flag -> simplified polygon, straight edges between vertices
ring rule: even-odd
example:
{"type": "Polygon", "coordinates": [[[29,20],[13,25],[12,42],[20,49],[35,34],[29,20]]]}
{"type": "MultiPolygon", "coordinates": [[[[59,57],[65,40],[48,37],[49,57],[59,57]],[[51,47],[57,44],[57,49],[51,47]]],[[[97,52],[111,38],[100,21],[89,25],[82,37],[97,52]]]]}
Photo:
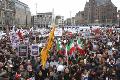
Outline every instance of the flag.
{"type": "Polygon", "coordinates": [[[84,47],[83,43],[79,38],[77,41],[77,50],[78,50],[80,54],[85,54],[85,50],[83,49],[84,47]]]}
{"type": "Polygon", "coordinates": [[[44,67],[45,67],[48,56],[48,52],[52,46],[54,40],[54,36],[55,26],[53,26],[51,32],[50,32],[48,40],[44,48],[42,49],[41,54],[41,62],[43,66],[44,67]]]}
{"type": "Polygon", "coordinates": [[[62,45],[60,41],[61,40],[57,40],[57,51],[60,55],[61,53],[61,51],[62,45]]]}
{"type": "Polygon", "coordinates": [[[44,47],[41,52],[41,62],[43,67],[45,67],[46,61],[47,61],[48,53],[48,49],[47,51],[46,47],[44,47]]]}
{"type": "Polygon", "coordinates": [[[49,35],[49,37],[47,43],[47,49],[49,50],[52,46],[54,40],[54,36],[55,26],[53,24],[53,27],[49,35]]]}
{"type": "Polygon", "coordinates": [[[23,34],[19,29],[18,33],[17,33],[20,40],[23,40],[23,34]]]}
{"type": "Polygon", "coordinates": [[[61,48],[61,43],[58,39],[57,41],[57,50],[58,52],[61,48]]]}
{"type": "Polygon", "coordinates": [[[70,55],[71,54],[75,51],[74,41],[72,40],[69,42],[71,43],[66,45],[67,48],[66,48],[70,55]]]}

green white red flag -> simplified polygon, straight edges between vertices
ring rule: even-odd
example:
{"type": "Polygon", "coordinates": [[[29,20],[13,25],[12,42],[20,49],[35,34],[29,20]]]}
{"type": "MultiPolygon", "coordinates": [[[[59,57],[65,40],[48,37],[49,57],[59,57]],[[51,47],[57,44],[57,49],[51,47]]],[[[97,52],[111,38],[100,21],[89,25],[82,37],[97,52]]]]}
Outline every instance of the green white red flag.
{"type": "Polygon", "coordinates": [[[62,50],[62,45],[60,40],[57,40],[57,52],[60,54],[62,54],[61,48],[62,50]]]}
{"type": "Polygon", "coordinates": [[[75,49],[74,41],[72,40],[71,39],[70,44],[67,44],[66,47],[68,53],[71,54],[75,51],[76,47],[75,49]]]}
{"type": "Polygon", "coordinates": [[[80,54],[85,54],[84,46],[83,41],[82,42],[79,38],[77,41],[77,49],[80,54]]]}

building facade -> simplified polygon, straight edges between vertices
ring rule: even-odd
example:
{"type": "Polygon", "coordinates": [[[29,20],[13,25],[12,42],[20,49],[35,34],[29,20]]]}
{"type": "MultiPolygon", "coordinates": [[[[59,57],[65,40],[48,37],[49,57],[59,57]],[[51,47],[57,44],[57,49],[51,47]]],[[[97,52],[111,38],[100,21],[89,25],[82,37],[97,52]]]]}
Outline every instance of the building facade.
{"type": "Polygon", "coordinates": [[[116,24],[117,22],[117,7],[111,2],[106,2],[105,6],[104,4],[102,5],[96,6],[98,7],[94,10],[97,11],[94,13],[96,13],[94,17],[94,22],[97,23],[108,24],[106,25],[112,24],[116,24]]]}
{"type": "Polygon", "coordinates": [[[6,28],[6,26],[10,26],[8,27],[7,28],[9,28],[9,30],[14,23],[15,10],[14,3],[12,0],[1,0],[0,3],[0,30],[6,30],[6,28]]]}
{"type": "Polygon", "coordinates": [[[64,16],[56,16],[55,19],[55,24],[59,27],[63,27],[64,25],[64,16]]]}
{"type": "Polygon", "coordinates": [[[73,18],[68,18],[64,21],[64,25],[67,26],[75,26],[76,25],[75,22],[75,17],[71,17],[73,18]]]}
{"type": "Polygon", "coordinates": [[[53,18],[52,14],[53,16],[52,12],[48,12],[46,13],[37,13],[37,15],[32,16],[32,20],[31,18],[32,22],[32,24],[34,28],[49,28],[53,20],[53,18]]]}
{"type": "Polygon", "coordinates": [[[67,18],[64,22],[64,25],[67,26],[71,26],[71,18],[67,18]]]}
{"type": "Polygon", "coordinates": [[[73,18],[68,18],[64,21],[64,25],[67,26],[75,26],[76,25],[75,22],[75,17],[71,17],[73,18]]]}
{"type": "Polygon", "coordinates": [[[117,18],[118,22],[118,26],[120,27],[120,10],[118,10],[117,18]]]}
{"type": "MultiPolygon", "coordinates": [[[[88,24],[103,24],[107,25],[112,24],[116,24],[117,20],[117,7],[110,1],[112,0],[89,0],[89,2],[86,2],[84,9],[83,14],[81,18],[80,16],[80,19],[85,20],[81,23],[88,24]]],[[[76,18],[78,14],[82,15],[81,14],[83,13],[81,13],[78,12],[76,15],[76,18]]]]}
{"type": "Polygon", "coordinates": [[[10,26],[7,28],[11,29],[13,25],[17,26],[18,27],[25,27],[30,26],[31,22],[31,15],[30,10],[28,6],[29,5],[27,5],[23,3],[18,0],[1,0],[0,3],[0,28],[1,30],[5,30],[7,25],[8,26],[10,26]]]}
{"type": "Polygon", "coordinates": [[[85,20],[83,16],[84,16],[84,11],[79,11],[75,16],[75,23],[76,25],[80,25],[84,24],[85,20]]]}
{"type": "Polygon", "coordinates": [[[15,6],[15,24],[17,27],[21,27],[25,28],[26,27],[30,27],[31,25],[31,15],[30,8],[28,7],[29,6],[23,3],[18,0],[14,0],[15,6]]]}

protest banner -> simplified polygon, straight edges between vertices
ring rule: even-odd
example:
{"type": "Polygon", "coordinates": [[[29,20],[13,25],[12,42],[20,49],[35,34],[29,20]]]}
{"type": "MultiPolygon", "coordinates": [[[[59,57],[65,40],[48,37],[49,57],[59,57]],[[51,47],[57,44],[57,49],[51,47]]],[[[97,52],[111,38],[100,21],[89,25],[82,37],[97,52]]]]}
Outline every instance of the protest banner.
{"type": "Polygon", "coordinates": [[[20,44],[18,48],[19,56],[20,57],[27,57],[28,55],[28,46],[23,44],[21,46],[20,44]]]}
{"type": "Polygon", "coordinates": [[[62,28],[56,28],[54,34],[54,36],[62,36],[62,28]]]}

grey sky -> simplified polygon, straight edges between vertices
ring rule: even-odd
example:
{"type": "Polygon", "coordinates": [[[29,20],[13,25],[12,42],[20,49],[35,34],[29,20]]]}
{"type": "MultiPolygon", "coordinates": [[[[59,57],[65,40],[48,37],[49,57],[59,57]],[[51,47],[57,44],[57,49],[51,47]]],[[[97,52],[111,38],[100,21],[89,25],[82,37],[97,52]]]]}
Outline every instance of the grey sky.
{"type": "MultiPolygon", "coordinates": [[[[54,7],[54,11],[55,15],[58,15],[65,16],[65,18],[66,18],[70,17],[70,13],[71,11],[71,15],[74,16],[78,11],[82,11],[84,8],[86,1],[89,1],[87,0],[19,0],[21,1],[27,4],[28,4],[28,5],[30,8],[32,14],[35,14],[36,12],[36,2],[37,4],[37,12],[49,12],[53,10],[54,7]]],[[[116,6],[117,6],[120,11],[120,0],[112,0],[112,1],[115,5],[116,6]]]]}

